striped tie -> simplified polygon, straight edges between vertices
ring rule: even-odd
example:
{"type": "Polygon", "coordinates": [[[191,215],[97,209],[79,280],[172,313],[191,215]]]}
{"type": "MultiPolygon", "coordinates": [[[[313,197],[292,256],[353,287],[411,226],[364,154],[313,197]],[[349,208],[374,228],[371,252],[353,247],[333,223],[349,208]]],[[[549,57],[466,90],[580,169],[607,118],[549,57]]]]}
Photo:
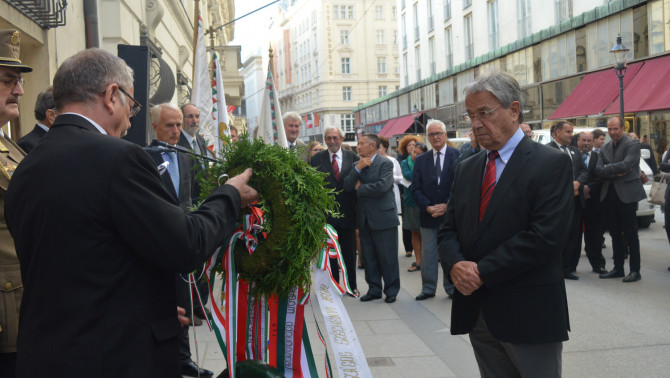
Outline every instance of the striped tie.
{"type": "Polygon", "coordinates": [[[482,219],[492,195],[496,182],[496,168],[495,159],[499,157],[498,151],[489,151],[489,159],[487,164],[481,191],[480,207],[479,214],[479,222],[482,219]]]}
{"type": "Polygon", "coordinates": [[[332,168],[336,179],[339,183],[340,177],[340,173],[338,164],[336,159],[338,155],[334,154],[333,153],[332,160],[332,168]]]}

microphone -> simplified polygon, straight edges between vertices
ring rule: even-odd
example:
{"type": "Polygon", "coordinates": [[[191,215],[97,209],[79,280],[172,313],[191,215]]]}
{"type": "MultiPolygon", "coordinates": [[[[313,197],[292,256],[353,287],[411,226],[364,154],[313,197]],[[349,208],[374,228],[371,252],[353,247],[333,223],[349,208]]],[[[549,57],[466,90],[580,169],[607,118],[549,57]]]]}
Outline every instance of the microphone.
{"type": "Polygon", "coordinates": [[[204,155],[200,155],[195,153],[191,150],[187,148],[177,145],[171,145],[166,142],[162,141],[156,141],[158,145],[164,148],[169,149],[183,153],[189,154],[197,157],[203,159],[213,162],[217,162],[218,160],[209,157],[204,155]]]}

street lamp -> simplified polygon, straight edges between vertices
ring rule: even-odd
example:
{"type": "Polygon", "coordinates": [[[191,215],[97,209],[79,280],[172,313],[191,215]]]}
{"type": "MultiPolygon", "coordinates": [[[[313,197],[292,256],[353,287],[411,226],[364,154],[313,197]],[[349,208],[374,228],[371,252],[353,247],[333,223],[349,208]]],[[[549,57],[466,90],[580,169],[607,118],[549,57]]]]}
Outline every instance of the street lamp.
{"type": "MultiPolygon", "coordinates": [[[[624,104],[623,83],[623,79],[625,75],[627,69],[626,65],[628,53],[629,49],[622,45],[622,39],[620,34],[619,34],[616,41],[616,45],[611,49],[610,53],[614,54],[615,60],[614,70],[619,80],[620,110],[620,114],[622,121],[624,118],[624,104]]],[[[620,125],[623,127],[625,125],[620,125]]]]}

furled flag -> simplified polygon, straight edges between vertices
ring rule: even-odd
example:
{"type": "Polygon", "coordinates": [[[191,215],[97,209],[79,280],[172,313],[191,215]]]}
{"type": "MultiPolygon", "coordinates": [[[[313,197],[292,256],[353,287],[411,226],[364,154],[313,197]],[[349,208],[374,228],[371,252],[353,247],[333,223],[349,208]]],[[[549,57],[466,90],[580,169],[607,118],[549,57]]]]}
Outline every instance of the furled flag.
{"type": "Polygon", "coordinates": [[[314,115],[313,113],[309,113],[304,116],[304,121],[306,129],[310,129],[313,128],[314,124],[314,115]]]}
{"type": "Polygon", "coordinates": [[[208,62],[208,55],[206,51],[206,41],[204,37],[203,24],[202,17],[198,13],[197,32],[196,44],[194,48],[195,52],[194,65],[193,87],[191,97],[191,103],[197,107],[200,113],[200,131],[207,144],[208,148],[213,148],[214,143],[218,138],[218,134],[213,133],[217,127],[212,118],[212,90],[208,62]]]}
{"type": "Polygon", "coordinates": [[[268,66],[268,71],[261,108],[258,127],[258,137],[263,139],[267,143],[277,144],[286,148],[288,147],[279,102],[275,92],[275,87],[270,64],[268,66]]]}
{"type": "Polygon", "coordinates": [[[225,95],[223,87],[221,70],[218,55],[214,51],[213,58],[212,101],[213,105],[212,112],[212,116],[214,124],[219,126],[213,130],[216,135],[213,135],[214,139],[209,143],[213,145],[213,149],[217,157],[220,146],[220,141],[219,136],[230,136],[229,129],[228,107],[225,100],[225,95]]]}

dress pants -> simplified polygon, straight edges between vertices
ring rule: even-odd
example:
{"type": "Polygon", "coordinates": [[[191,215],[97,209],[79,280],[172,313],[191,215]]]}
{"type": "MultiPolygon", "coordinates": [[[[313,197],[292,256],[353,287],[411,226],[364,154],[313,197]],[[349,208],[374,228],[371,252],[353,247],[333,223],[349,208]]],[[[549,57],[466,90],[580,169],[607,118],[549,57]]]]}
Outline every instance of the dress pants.
{"type": "MultiPolygon", "coordinates": [[[[336,227],[335,228],[337,232],[341,251],[343,259],[347,272],[347,276],[352,290],[357,289],[356,276],[356,264],[357,264],[355,251],[356,239],[356,233],[354,228],[343,229],[336,227]]],[[[331,273],[338,283],[340,282],[340,270],[336,259],[332,258],[330,260],[331,273]]]]}
{"type": "Polygon", "coordinates": [[[607,194],[603,202],[603,206],[606,210],[606,220],[612,240],[614,264],[614,268],[623,272],[626,247],[627,244],[630,257],[630,272],[640,272],[640,251],[636,213],[638,206],[638,202],[628,203],[621,202],[613,186],[610,186],[607,194]]]}
{"type": "MultiPolygon", "coordinates": [[[[175,281],[177,301],[177,306],[184,308],[186,312],[187,317],[191,318],[191,309],[189,293],[191,290],[188,283],[187,275],[175,274],[175,281]]],[[[189,340],[189,326],[183,326],[181,332],[177,337],[178,341],[179,359],[180,365],[188,364],[191,360],[191,356],[189,340]]]]}
{"type": "Polygon", "coordinates": [[[575,204],[573,213],[570,224],[568,226],[568,239],[563,252],[563,270],[565,274],[575,272],[581,255],[581,241],[582,219],[583,209],[580,204],[579,197],[574,197],[575,204]]]}
{"type": "Polygon", "coordinates": [[[398,227],[380,230],[371,230],[366,220],[365,224],[359,229],[359,235],[361,243],[361,248],[366,252],[362,254],[362,260],[365,267],[365,278],[369,288],[367,293],[374,296],[381,296],[382,292],[387,296],[395,296],[399,293],[400,286],[398,256],[398,227]]]}
{"type": "Polygon", "coordinates": [[[480,313],[474,327],[470,332],[469,336],[480,372],[482,378],[514,377],[533,378],[560,378],[562,373],[562,342],[527,344],[510,343],[497,340],[489,331],[481,313],[480,313]]]}
{"type": "Polygon", "coordinates": [[[598,197],[587,200],[583,216],[584,222],[584,249],[591,266],[594,269],[601,267],[605,268],[606,261],[602,253],[602,247],[604,227],[603,210],[600,202],[599,201],[599,193],[597,193],[598,197]]]}
{"type": "MultiPolygon", "coordinates": [[[[421,267],[422,289],[422,293],[435,296],[439,273],[439,270],[444,270],[440,268],[437,238],[438,228],[428,228],[420,227],[422,246],[421,267]]],[[[449,280],[446,272],[443,273],[443,286],[447,295],[453,295],[454,287],[449,280]]]]}

